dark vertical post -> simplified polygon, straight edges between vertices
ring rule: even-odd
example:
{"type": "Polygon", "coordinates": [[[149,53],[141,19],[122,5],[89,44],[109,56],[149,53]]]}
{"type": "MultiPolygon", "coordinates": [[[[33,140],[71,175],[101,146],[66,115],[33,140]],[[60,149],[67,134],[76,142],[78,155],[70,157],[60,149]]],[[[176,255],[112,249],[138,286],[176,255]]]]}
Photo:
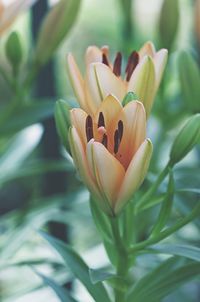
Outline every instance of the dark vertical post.
{"type": "MultiPolygon", "coordinates": [[[[55,126],[54,118],[53,117],[44,121],[43,125],[44,127],[44,133],[42,139],[41,145],[42,153],[42,157],[47,160],[54,159],[52,160],[60,159],[59,142],[55,126]]],[[[54,74],[54,62],[50,61],[41,71],[37,79],[35,89],[35,93],[37,97],[44,98],[50,98],[54,103],[56,95],[56,90],[54,74]]],[[[60,172],[51,172],[44,175],[42,187],[42,194],[47,197],[53,195],[64,192],[66,188],[66,173],[60,172]]],[[[36,39],[40,25],[48,9],[48,5],[47,0],[43,0],[37,2],[32,9],[32,30],[34,39],[36,39]]],[[[65,224],[56,222],[49,222],[49,230],[51,234],[62,240],[67,241],[67,229],[65,224]]]]}

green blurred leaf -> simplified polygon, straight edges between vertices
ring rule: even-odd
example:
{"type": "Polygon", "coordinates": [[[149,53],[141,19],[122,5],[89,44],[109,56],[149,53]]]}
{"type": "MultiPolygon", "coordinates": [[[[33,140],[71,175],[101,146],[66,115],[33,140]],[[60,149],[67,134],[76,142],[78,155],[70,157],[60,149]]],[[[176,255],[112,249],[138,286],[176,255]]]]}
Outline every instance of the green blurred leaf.
{"type": "Polygon", "coordinates": [[[141,279],[135,284],[127,295],[127,302],[141,302],[145,301],[152,302],[159,301],[168,295],[179,287],[183,284],[199,275],[200,275],[200,263],[193,262],[185,265],[181,267],[175,268],[178,264],[177,258],[171,258],[165,262],[141,279]]]}
{"type": "Polygon", "coordinates": [[[77,300],[76,300],[71,296],[67,290],[59,285],[52,279],[43,275],[43,274],[39,272],[34,269],[34,272],[43,280],[44,284],[52,288],[52,289],[56,294],[59,298],[61,302],[77,302],[77,300]]]}
{"type": "Polygon", "coordinates": [[[159,253],[174,255],[178,256],[182,256],[199,262],[200,260],[200,248],[192,246],[187,245],[171,244],[163,244],[161,245],[156,245],[149,248],[150,250],[155,251],[159,253]]]}
{"type": "Polygon", "coordinates": [[[95,300],[97,302],[110,302],[109,296],[108,295],[102,283],[99,283],[95,285],[91,282],[89,274],[89,268],[87,265],[77,253],[70,246],[55,238],[54,238],[43,232],[40,232],[41,236],[46,240],[50,243],[49,244],[53,246],[61,256],[74,275],[78,278],[87,289],[88,291],[95,300]]]}
{"type": "Polygon", "coordinates": [[[179,77],[181,88],[181,93],[187,107],[192,113],[196,113],[200,112],[200,72],[197,63],[190,54],[184,51],[182,51],[179,56],[178,59],[178,67],[179,77]]]}
{"type": "Polygon", "coordinates": [[[93,270],[95,269],[89,269],[89,273],[90,277],[92,283],[95,284],[103,281],[108,280],[115,277],[117,276],[113,273],[109,272],[104,269],[99,269],[93,270]]]}
{"type": "Polygon", "coordinates": [[[26,127],[39,122],[53,115],[54,105],[54,103],[50,101],[43,101],[39,102],[34,102],[22,107],[21,107],[19,111],[15,112],[15,114],[9,121],[4,123],[0,128],[0,136],[3,137],[10,135],[12,135],[26,127]]]}

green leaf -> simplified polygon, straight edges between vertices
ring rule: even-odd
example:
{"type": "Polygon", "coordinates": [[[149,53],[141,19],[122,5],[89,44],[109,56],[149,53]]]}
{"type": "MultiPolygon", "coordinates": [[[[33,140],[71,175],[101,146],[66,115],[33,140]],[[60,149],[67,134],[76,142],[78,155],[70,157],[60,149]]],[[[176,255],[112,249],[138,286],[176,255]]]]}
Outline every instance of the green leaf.
{"type": "Polygon", "coordinates": [[[160,245],[156,245],[148,248],[153,251],[164,254],[168,254],[172,255],[181,256],[194,260],[200,262],[200,248],[192,246],[187,245],[171,244],[164,244],[160,245]]]}
{"type": "Polygon", "coordinates": [[[45,276],[41,273],[40,273],[34,269],[33,269],[36,274],[42,279],[45,285],[47,285],[53,289],[53,290],[59,298],[61,302],[77,302],[77,300],[76,300],[72,297],[71,296],[66,289],[57,284],[55,281],[50,278],[45,276]]]}
{"type": "Polygon", "coordinates": [[[162,264],[158,267],[141,279],[135,284],[127,295],[127,302],[141,302],[145,301],[152,302],[159,301],[168,295],[179,287],[183,284],[199,275],[200,275],[200,263],[193,262],[185,265],[181,267],[176,267],[181,265],[177,260],[178,259],[174,257],[169,259],[162,264]]]}
{"type": "Polygon", "coordinates": [[[180,193],[189,193],[200,194],[200,189],[196,188],[181,188],[183,189],[179,189],[175,192],[180,193]]]}
{"type": "Polygon", "coordinates": [[[0,136],[3,137],[14,134],[24,128],[36,123],[40,122],[45,119],[53,115],[54,105],[54,103],[50,101],[43,101],[39,102],[31,103],[25,106],[21,107],[19,111],[15,112],[15,115],[11,118],[13,119],[9,119],[9,122],[3,124],[0,128],[0,136]]]}
{"type": "Polygon", "coordinates": [[[110,302],[110,299],[102,283],[95,284],[95,285],[91,282],[89,274],[89,268],[87,265],[77,253],[68,245],[57,239],[52,237],[44,232],[40,232],[41,236],[49,242],[57,251],[61,256],[74,275],[78,278],[87,289],[88,291],[95,300],[97,302],[110,302]]]}
{"type": "Polygon", "coordinates": [[[89,273],[90,277],[92,283],[94,284],[107,280],[111,279],[116,277],[116,274],[105,270],[106,269],[99,269],[93,270],[95,269],[89,269],[89,273]]]}

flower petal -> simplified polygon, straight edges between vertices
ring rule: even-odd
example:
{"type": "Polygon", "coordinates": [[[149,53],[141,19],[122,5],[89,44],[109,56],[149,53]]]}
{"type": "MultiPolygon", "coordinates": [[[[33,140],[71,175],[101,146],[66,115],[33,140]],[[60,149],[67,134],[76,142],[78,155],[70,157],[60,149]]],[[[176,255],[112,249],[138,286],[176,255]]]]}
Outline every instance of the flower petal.
{"type": "Polygon", "coordinates": [[[124,97],[126,93],[126,88],[124,82],[118,77],[114,75],[112,71],[107,65],[100,63],[94,63],[89,65],[88,72],[88,79],[89,89],[92,97],[96,102],[97,106],[99,106],[102,101],[107,95],[112,94],[116,97],[121,101],[124,97]]]}
{"type": "Polygon", "coordinates": [[[122,119],[124,124],[124,134],[123,134],[121,143],[119,148],[118,157],[120,161],[127,170],[132,158],[142,143],[145,139],[146,135],[146,115],[144,107],[142,103],[137,101],[131,101],[133,102],[129,102],[125,107],[124,106],[122,119]]]}
{"type": "Polygon", "coordinates": [[[85,151],[84,152],[83,146],[81,142],[81,140],[75,127],[73,127],[69,129],[69,140],[72,154],[74,162],[81,178],[82,180],[94,197],[95,200],[100,204],[101,208],[105,211],[107,210],[102,203],[102,196],[98,189],[97,184],[96,184],[92,174],[91,173],[88,164],[85,151]]]}
{"type": "Polygon", "coordinates": [[[108,95],[103,101],[100,106],[95,116],[95,122],[97,126],[100,112],[102,112],[104,117],[105,125],[106,132],[109,139],[108,144],[108,148],[111,152],[112,153],[111,149],[113,150],[114,137],[114,133],[117,128],[117,126],[119,119],[119,114],[122,112],[123,108],[120,102],[116,97],[112,95],[108,95]]]}
{"type": "Polygon", "coordinates": [[[153,57],[154,56],[156,52],[154,44],[150,41],[149,41],[145,43],[139,51],[140,58],[142,58],[147,55],[151,57],[153,57]]]}
{"type": "Polygon", "coordinates": [[[168,53],[167,49],[162,49],[156,53],[153,60],[154,60],[155,69],[156,75],[156,89],[158,88],[161,81],[162,77],[167,61],[168,53]]]}
{"type": "Polygon", "coordinates": [[[125,204],[130,200],[133,195],[133,194],[139,187],[143,181],[148,169],[152,152],[153,147],[151,141],[147,138],[142,144],[134,156],[126,172],[123,183],[119,192],[115,208],[115,213],[119,213],[125,204]]]}
{"type": "Polygon", "coordinates": [[[87,156],[90,168],[95,178],[98,185],[99,191],[104,194],[104,198],[111,208],[113,208],[116,201],[117,193],[118,192],[124,177],[125,171],[123,167],[117,159],[100,143],[96,142],[92,142],[90,145],[88,142],[87,156]]]}
{"type": "Polygon", "coordinates": [[[71,122],[72,124],[76,129],[80,138],[84,148],[86,148],[87,141],[86,136],[85,127],[86,123],[87,113],[83,110],[79,108],[75,108],[71,110],[70,113],[71,122]]]}
{"type": "Polygon", "coordinates": [[[80,105],[80,107],[84,109],[85,110],[87,110],[85,102],[84,82],[83,78],[77,65],[72,54],[70,52],[67,57],[68,68],[68,72],[70,80],[74,93],[76,96],[80,105]]]}
{"type": "Polygon", "coordinates": [[[152,105],[155,93],[156,82],[155,71],[154,63],[151,57],[147,56],[145,56],[140,62],[135,69],[128,84],[128,92],[131,91],[135,93],[138,97],[139,101],[141,101],[143,104],[145,108],[147,116],[149,115],[152,105]]]}
{"type": "Polygon", "coordinates": [[[86,65],[86,66],[92,63],[98,62],[102,62],[102,50],[100,49],[96,46],[89,46],[86,51],[85,59],[86,65]]]}

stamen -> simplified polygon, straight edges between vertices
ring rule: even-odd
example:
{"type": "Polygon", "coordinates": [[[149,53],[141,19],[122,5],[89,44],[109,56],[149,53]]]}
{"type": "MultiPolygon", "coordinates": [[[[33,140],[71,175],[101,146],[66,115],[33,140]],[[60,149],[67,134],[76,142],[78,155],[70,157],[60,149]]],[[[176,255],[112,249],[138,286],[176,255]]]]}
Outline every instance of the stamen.
{"type": "Polygon", "coordinates": [[[129,57],[128,60],[127,65],[125,71],[127,73],[126,78],[127,81],[129,81],[134,70],[139,62],[139,56],[138,52],[134,51],[133,51],[129,57]]]}
{"type": "Polygon", "coordinates": [[[109,62],[107,57],[105,53],[103,53],[102,56],[102,63],[108,66],[109,66],[109,62]]]}
{"type": "Polygon", "coordinates": [[[120,143],[123,135],[123,122],[120,120],[118,123],[118,129],[119,137],[120,143]]]}
{"type": "Polygon", "coordinates": [[[102,112],[99,113],[98,124],[98,128],[102,126],[105,127],[105,125],[104,116],[102,112]]]}
{"type": "Polygon", "coordinates": [[[103,135],[102,143],[107,149],[108,139],[108,138],[106,134],[103,135]]]}
{"type": "Polygon", "coordinates": [[[120,76],[121,74],[121,68],[122,60],[122,56],[120,52],[118,52],[115,59],[113,67],[113,72],[116,76],[120,76]]]}
{"type": "Polygon", "coordinates": [[[115,154],[118,152],[120,141],[119,136],[119,132],[117,129],[114,134],[114,152],[115,154]]]}
{"type": "Polygon", "coordinates": [[[88,142],[94,137],[93,130],[93,123],[92,118],[89,114],[86,119],[86,132],[87,142],[88,142]]]}

